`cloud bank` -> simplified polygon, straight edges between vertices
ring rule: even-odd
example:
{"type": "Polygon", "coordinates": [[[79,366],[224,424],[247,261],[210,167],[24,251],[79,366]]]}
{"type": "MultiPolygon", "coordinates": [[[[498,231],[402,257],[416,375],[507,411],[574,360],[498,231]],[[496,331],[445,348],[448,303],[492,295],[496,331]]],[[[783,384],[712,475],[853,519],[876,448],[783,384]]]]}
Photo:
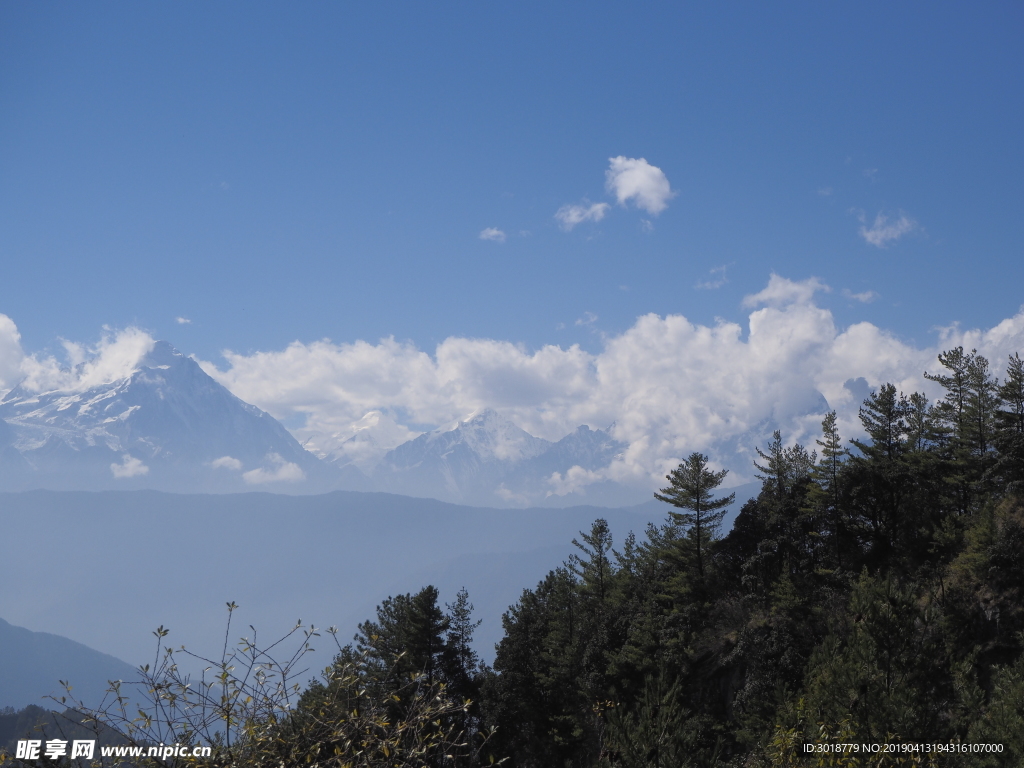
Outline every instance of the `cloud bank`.
{"type": "MultiPolygon", "coordinates": [[[[720,465],[732,467],[736,482],[752,476],[750,436],[777,424],[788,440],[812,445],[818,435],[824,403],[838,410],[844,436],[859,434],[858,409],[863,395],[855,381],[862,377],[871,388],[891,381],[904,392],[938,393],[922,372],[937,369],[936,354],[958,344],[977,349],[1001,372],[1010,353],[1024,349],[1024,311],[988,330],[943,329],[932,347],[916,347],[866,321],[838,329],[830,311],[815,304],[815,296],[829,289],[816,277],[797,282],[774,274],[765,289],[745,299],[749,314],[745,325],[725,321],[709,326],[692,323],[682,315],[643,315],[623,334],[605,337],[600,353],[548,345],[532,351],[506,341],[449,337],[429,352],[391,338],[372,343],[295,342],[282,350],[243,355],[227,351],[225,367],[202,363],[208,372],[240,397],[291,423],[304,420],[306,426],[292,431],[300,438],[378,434],[366,427],[369,413],[373,424],[385,424],[395,445],[415,434],[409,425],[442,425],[485,407],[495,408],[533,434],[556,441],[581,424],[610,429],[630,449],[601,476],[626,481],[657,480],[682,457],[695,450],[709,451],[720,465]]],[[[559,481],[573,486],[601,478],[568,476],[559,481]]]]}
{"type": "MultiPolygon", "coordinates": [[[[548,345],[535,350],[497,339],[448,338],[429,351],[387,337],[375,343],[294,342],[283,349],[244,354],[226,351],[223,364],[200,361],[205,370],[239,397],[298,427],[291,432],[323,454],[336,450],[365,462],[432,426],[450,423],[484,407],[493,408],[533,434],[556,441],[582,424],[611,430],[613,436],[630,447],[608,467],[597,473],[568,473],[556,480],[563,491],[603,479],[642,483],[656,482],[684,456],[695,450],[709,452],[718,466],[730,467],[734,483],[752,479],[752,450],[768,429],[781,428],[787,441],[813,446],[826,405],[838,410],[844,438],[859,434],[858,408],[867,388],[891,382],[904,392],[922,391],[934,398],[938,393],[922,372],[937,370],[937,352],[959,345],[979,350],[1001,376],[1009,354],[1024,350],[1024,310],[988,329],[963,330],[955,325],[939,330],[932,346],[915,346],[866,321],[838,328],[831,312],[816,301],[829,288],[816,278],[795,281],[773,274],[765,289],[744,299],[748,314],[743,324],[722,320],[713,325],[696,324],[681,315],[642,315],[622,334],[603,336],[599,352],[548,345]]],[[[0,314],[0,375],[5,389],[25,380],[33,387],[59,385],[76,391],[124,375],[152,348],[153,338],[134,327],[109,335],[93,347],[65,343],[65,351],[75,365],[61,367],[53,358],[24,354],[15,324],[0,314]]],[[[251,484],[299,480],[301,469],[270,455],[264,467],[244,474],[251,484]]],[[[110,470],[123,477],[143,471],[128,459],[110,470]]],[[[240,470],[227,456],[220,462],[225,470],[240,470]]]]}

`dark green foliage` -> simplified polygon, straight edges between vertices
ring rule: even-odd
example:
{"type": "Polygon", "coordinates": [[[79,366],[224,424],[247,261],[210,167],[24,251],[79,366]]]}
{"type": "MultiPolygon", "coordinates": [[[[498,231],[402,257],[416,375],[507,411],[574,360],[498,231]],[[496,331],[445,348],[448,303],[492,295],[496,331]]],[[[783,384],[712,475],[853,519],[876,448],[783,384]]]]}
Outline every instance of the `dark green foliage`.
{"type": "Polygon", "coordinates": [[[728,474],[728,469],[715,472],[708,468],[708,457],[695,451],[665,478],[671,483],[654,497],[689,512],[670,512],[671,519],[686,529],[689,538],[693,543],[699,581],[704,581],[706,551],[716,536],[726,508],[735,500],[735,493],[715,500],[712,494],[728,474]]]}

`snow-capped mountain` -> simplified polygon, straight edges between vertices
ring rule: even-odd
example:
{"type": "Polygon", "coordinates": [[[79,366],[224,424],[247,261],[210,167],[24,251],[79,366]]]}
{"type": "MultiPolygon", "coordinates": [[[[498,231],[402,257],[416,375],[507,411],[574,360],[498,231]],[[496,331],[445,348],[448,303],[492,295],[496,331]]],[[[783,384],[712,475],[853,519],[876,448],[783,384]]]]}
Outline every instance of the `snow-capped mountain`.
{"type": "Polygon", "coordinates": [[[283,489],[300,483],[309,490],[337,485],[335,473],[302,447],[278,421],[256,407],[241,401],[205,373],[195,361],[181,354],[166,342],[157,342],[125,378],[79,391],[67,390],[32,392],[18,385],[0,401],[0,482],[5,489],[35,488],[80,489],[148,487],[169,490],[250,490],[256,487],[283,489]]]}
{"type": "Polygon", "coordinates": [[[129,362],[115,380],[97,385],[77,369],[69,370],[60,387],[41,391],[26,384],[17,386],[0,399],[0,491],[33,489],[80,490],[145,488],[186,492],[260,490],[300,493],[334,490],[375,490],[490,506],[505,506],[634,503],[644,495],[589,476],[584,483],[576,482],[582,474],[604,469],[625,448],[607,433],[584,426],[555,443],[534,436],[489,408],[447,427],[418,435],[380,411],[373,411],[337,434],[306,434],[304,446],[272,416],[235,396],[167,342],[157,342],[133,365],[129,362]]]}
{"type": "Polygon", "coordinates": [[[626,448],[605,432],[584,426],[555,443],[531,435],[493,410],[486,409],[467,420],[424,434],[393,449],[370,473],[376,487],[390,492],[437,498],[448,501],[496,506],[545,503],[559,506],[590,501],[578,495],[566,497],[551,480],[553,473],[566,474],[574,467],[592,471],[606,467],[615,455],[626,448]]]}
{"type": "Polygon", "coordinates": [[[420,433],[399,424],[392,418],[379,410],[372,410],[345,429],[332,433],[301,430],[302,446],[331,465],[342,468],[352,465],[364,473],[370,472],[391,449],[418,437],[420,433]]]}

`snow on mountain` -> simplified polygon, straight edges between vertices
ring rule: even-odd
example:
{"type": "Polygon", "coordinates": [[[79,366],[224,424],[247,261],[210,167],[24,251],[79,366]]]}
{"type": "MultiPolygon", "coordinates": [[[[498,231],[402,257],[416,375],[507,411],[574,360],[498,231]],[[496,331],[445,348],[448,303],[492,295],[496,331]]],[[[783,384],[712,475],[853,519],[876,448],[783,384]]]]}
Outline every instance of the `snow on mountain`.
{"type": "MultiPolygon", "coordinates": [[[[574,467],[595,471],[604,467],[626,447],[615,441],[605,432],[583,426],[556,443],[532,436],[493,410],[485,409],[468,419],[422,435],[389,451],[370,475],[380,490],[414,496],[431,497],[449,501],[496,506],[536,504],[580,504],[593,499],[554,493],[550,480],[553,473],[567,473],[574,467]]],[[[630,489],[626,496],[635,501],[636,492],[630,489]]]]}
{"type": "Polygon", "coordinates": [[[352,465],[363,472],[370,472],[390,450],[419,436],[419,433],[399,424],[391,417],[377,409],[369,412],[345,429],[332,434],[300,431],[303,447],[322,459],[340,468],[352,465]]]}
{"type": "Polygon", "coordinates": [[[172,490],[251,490],[254,486],[283,489],[301,482],[310,489],[334,485],[333,472],[300,445],[282,425],[265,412],[240,400],[206,374],[197,363],[164,342],[156,342],[126,376],[82,390],[69,389],[35,392],[23,386],[14,387],[0,402],[0,417],[12,433],[5,438],[18,455],[3,452],[4,433],[0,430],[0,482],[5,489],[37,488],[76,489],[142,487],[172,490]]]}
{"type": "MultiPolygon", "coordinates": [[[[581,426],[555,443],[532,435],[496,411],[486,409],[440,429],[418,434],[383,411],[372,411],[334,434],[298,432],[304,444],[270,415],[236,397],[168,343],[149,341],[105,368],[87,360],[44,379],[27,380],[0,399],[0,490],[52,489],[82,490],[145,488],[185,492],[224,492],[260,489],[294,494],[335,490],[381,491],[483,506],[568,506],[576,504],[630,505],[649,498],[650,479],[621,472],[628,447],[604,430],[581,426]]],[[[749,468],[754,446],[765,446],[776,423],[775,416],[716,446],[718,455],[736,456],[749,468]]],[[[812,429],[827,405],[821,395],[802,417],[812,429]]],[[[733,476],[739,482],[754,479],[737,470],[733,476]]]]}

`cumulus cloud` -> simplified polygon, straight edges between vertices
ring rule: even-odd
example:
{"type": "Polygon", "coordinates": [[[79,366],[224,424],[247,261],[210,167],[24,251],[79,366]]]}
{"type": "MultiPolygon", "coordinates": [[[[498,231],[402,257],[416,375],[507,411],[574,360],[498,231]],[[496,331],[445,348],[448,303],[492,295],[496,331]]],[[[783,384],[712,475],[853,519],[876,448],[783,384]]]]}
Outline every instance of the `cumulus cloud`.
{"type": "MultiPolygon", "coordinates": [[[[448,424],[484,407],[494,408],[532,434],[556,441],[583,424],[610,430],[627,448],[608,467],[549,477],[547,491],[566,494],[601,480],[652,484],[695,449],[709,453],[718,466],[731,468],[730,482],[752,480],[754,449],[780,427],[787,440],[813,445],[824,409],[836,408],[844,438],[859,435],[858,408],[866,390],[890,381],[904,392],[922,391],[933,398],[941,392],[922,373],[937,369],[937,352],[958,345],[979,350],[1001,374],[1009,354],[1024,350],[1024,310],[989,329],[942,328],[933,345],[915,346],[866,321],[838,328],[830,311],[815,304],[815,296],[828,288],[817,278],[793,280],[772,274],[765,289],[744,299],[749,312],[743,322],[694,323],[682,315],[643,315],[621,334],[602,336],[597,351],[549,345],[535,349],[495,339],[448,338],[429,351],[388,337],[375,343],[295,342],[283,349],[244,354],[225,352],[222,367],[200,361],[205,370],[239,397],[294,425],[293,434],[320,454],[339,452],[359,466],[432,425],[448,424]]],[[[71,366],[23,353],[15,324],[0,315],[0,372],[6,383],[34,375],[36,384],[110,382],[130,369],[152,345],[152,338],[138,329],[112,332],[94,347],[66,343],[71,366]]],[[[274,454],[242,476],[253,485],[302,479],[301,467],[274,454]]],[[[143,461],[126,455],[110,469],[118,478],[146,472],[143,461]]],[[[214,462],[223,469],[241,471],[241,463],[227,455],[214,462]]]]}
{"type": "Polygon", "coordinates": [[[489,241],[502,243],[506,241],[506,233],[498,228],[489,227],[482,230],[479,234],[479,239],[489,241]]]}
{"type": "Polygon", "coordinates": [[[6,315],[0,314],[0,393],[13,388],[23,377],[22,369],[25,356],[22,350],[20,334],[13,320],[6,315]]]}
{"type": "Polygon", "coordinates": [[[766,423],[782,429],[788,440],[813,445],[825,407],[837,408],[844,437],[859,435],[859,390],[844,385],[861,377],[872,388],[891,381],[904,392],[939,393],[921,373],[936,368],[936,353],[959,344],[978,349],[1001,371],[1009,353],[1024,349],[1024,311],[989,330],[944,329],[933,346],[915,347],[869,322],[838,329],[830,311],[815,305],[815,294],[828,288],[818,279],[790,280],[773,274],[764,290],[746,299],[750,312],[744,324],[722,321],[712,325],[694,323],[680,315],[644,315],[620,335],[603,337],[599,352],[550,345],[535,349],[491,339],[448,338],[429,352],[388,338],[376,343],[295,342],[283,350],[244,355],[228,352],[223,370],[204,362],[205,369],[240,397],[291,423],[306,422],[292,432],[302,441],[313,435],[355,435],[359,421],[375,410],[387,415],[393,441],[404,441],[391,425],[439,425],[462,419],[479,408],[491,406],[531,433],[555,441],[584,423],[599,429],[613,424],[612,434],[629,448],[605,469],[549,478],[551,493],[566,493],[603,478],[652,484],[693,450],[707,451],[738,482],[752,479],[753,445],[763,445],[766,423]]]}
{"type": "Polygon", "coordinates": [[[866,242],[878,248],[884,248],[889,244],[900,239],[918,228],[918,223],[901,212],[896,220],[890,221],[888,217],[880,212],[876,216],[872,225],[868,227],[863,219],[859,232],[866,242]]]}
{"type": "Polygon", "coordinates": [[[224,468],[235,471],[239,471],[242,469],[243,465],[241,461],[233,457],[227,455],[214,460],[209,464],[213,468],[224,468]]]}
{"type": "Polygon", "coordinates": [[[800,281],[794,281],[784,278],[772,272],[767,287],[758,293],[746,296],[742,303],[744,307],[751,308],[764,305],[777,306],[794,303],[807,303],[811,301],[815,293],[819,291],[829,292],[830,288],[815,277],[800,281]]]}
{"type": "Polygon", "coordinates": [[[269,453],[266,458],[267,466],[244,472],[243,478],[247,484],[262,484],[274,482],[296,482],[305,479],[305,473],[297,464],[287,461],[277,453],[269,453]]]}
{"type": "Polygon", "coordinates": [[[630,158],[619,156],[609,159],[610,164],[606,174],[606,189],[610,194],[614,194],[619,204],[624,205],[631,200],[638,208],[656,216],[667,207],[668,202],[675,194],[671,189],[668,179],[661,169],[648,163],[644,158],[630,158]]]}
{"type": "Polygon", "coordinates": [[[570,231],[579,224],[588,221],[598,222],[602,220],[610,207],[607,203],[599,203],[591,204],[585,200],[583,205],[564,205],[556,212],[555,217],[560,223],[561,228],[566,231],[570,231]]]}
{"type": "Polygon", "coordinates": [[[124,454],[120,464],[114,463],[110,463],[110,469],[114,477],[119,479],[135,477],[148,474],[149,468],[140,459],[133,457],[128,454],[124,454]]]}
{"type": "MultiPolygon", "coordinates": [[[[63,364],[52,356],[31,355],[22,357],[20,364],[21,386],[31,392],[61,390],[77,392],[127,377],[134,371],[145,356],[152,350],[155,340],[149,333],[134,327],[117,331],[106,329],[100,342],[91,346],[66,340],[62,342],[67,362],[63,364]]],[[[0,328],[0,339],[4,335],[0,328]]]]}
{"type": "Polygon", "coordinates": [[[192,321],[188,318],[181,316],[175,318],[176,324],[182,325],[187,324],[191,324],[192,321]]]}

